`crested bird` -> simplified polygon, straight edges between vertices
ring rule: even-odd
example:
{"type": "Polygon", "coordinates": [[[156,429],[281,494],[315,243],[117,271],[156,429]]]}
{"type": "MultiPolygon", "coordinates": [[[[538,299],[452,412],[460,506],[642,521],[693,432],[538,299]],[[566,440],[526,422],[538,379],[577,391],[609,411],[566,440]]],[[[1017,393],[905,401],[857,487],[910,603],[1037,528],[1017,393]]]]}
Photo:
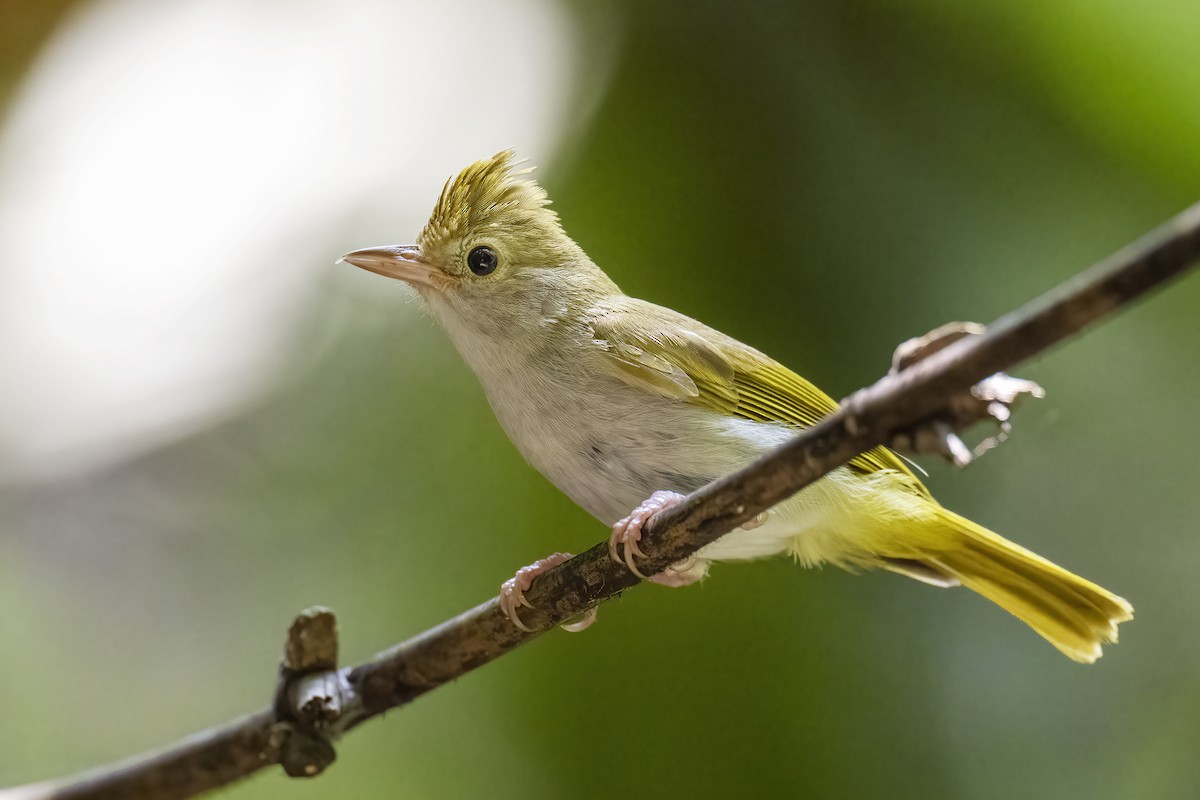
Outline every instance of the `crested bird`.
{"type": "MultiPolygon", "coordinates": [[[[564,230],[545,193],[507,150],[470,165],[446,183],[414,245],[376,247],[349,252],[340,260],[413,286],[479,380],[497,419],[525,460],[583,508],[611,528],[610,553],[637,575],[641,529],[652,514],[679,502],[683,495],[740,468],[838,408],[836,402],[804,378],[754,348],[667,307],[626,295],[564,230]]],[[[1075,662],[1091,663],[1101,656],[1101,643],[1117,641],[1117,624],[1133,617],[1130,603],[942,506],[894,451],[876,446],[752,521],[648,579],[666,586],[685,586],[705,577],[713,561],[745,561],[786,554],[807,567],[826,563],[853,570],[879,567],[939,587],[965,586],[1008,610],[1075,662]]],[[[518,571],[501,589],[502,610],[520,629],[524,594],[536,576],[570,557],[558,552],[518,571]]],[[[593,614],[568,629],[582,629],[594,618],[593,614]]]]}

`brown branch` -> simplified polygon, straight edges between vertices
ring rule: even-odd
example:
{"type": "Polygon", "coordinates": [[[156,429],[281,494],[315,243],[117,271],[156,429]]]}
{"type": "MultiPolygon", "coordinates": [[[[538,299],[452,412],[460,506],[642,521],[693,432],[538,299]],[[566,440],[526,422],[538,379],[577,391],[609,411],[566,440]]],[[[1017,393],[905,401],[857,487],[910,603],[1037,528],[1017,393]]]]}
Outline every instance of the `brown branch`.
{"type": "MultiPolygon", "coordinates": [[[[337,641],[303,642],[298,636],[336,637],[326,611],[300,618],[293,627],[276,704],[268,710],[185,740],[169,750],[54,784],[41,784],[0,792],[0,800],[183,798],[233,782],[272,763],[283,763],[291,775],[315,775],[334,758],[330,740],[376,715],[407,702],[492,660],[639,582],[626,568],[610,561],[606,544],[600,544],[539,578],[526,595],[535,609],[522,612],[522,619],[535,633],[523,633],[505,619],[494,598],[358,666],[337,671],[327,669],[337,641]]],[[[982,335],[967,337],[849,397],[840,410],[743,469],[692,493],[684,503],[651,519],[642,541],[644,570],[659,571],[749,520],[873,446],[907,438],[921,425],[958,421],[949,407],[978,382],[1045,350],[1195,265],[1200,258],[1200,208],[1198,204],[1148,235],[1034,301],[994,322],[982,335]]]]}

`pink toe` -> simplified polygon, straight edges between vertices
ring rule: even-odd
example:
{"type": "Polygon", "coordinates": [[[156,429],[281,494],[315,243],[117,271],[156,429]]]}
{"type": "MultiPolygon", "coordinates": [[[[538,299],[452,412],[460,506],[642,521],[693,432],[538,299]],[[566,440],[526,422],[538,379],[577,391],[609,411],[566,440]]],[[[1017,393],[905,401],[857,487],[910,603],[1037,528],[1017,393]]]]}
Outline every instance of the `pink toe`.
{"type": "Polygon", "coordinates": [[[646,558],[645,554],[638,545],[642,535],[642,529],[646,523],[654,514],[678,504],[685,496],[674,492],[664,491],[656,491],[624,518],[614,524],[609,543],[610,556],[618,563],[624,562],[631,572],[641,578],[647,578],[636,566],[634,558],[646,558]]]}
{"type": "Polygon", "coordinates": [[[532,609],[533,605],[524,597],[524,592],[531,588],[533,581],[541,574],[567,561],[573,556],[569,553],[558,552],[519,569],[513,577],[502,584],[499,595],[499,603],[502,613],[519,629],[526,632],[534,632],[531,628],[523,624],[518,615],[518,608],[523,607],[532,609]]]}

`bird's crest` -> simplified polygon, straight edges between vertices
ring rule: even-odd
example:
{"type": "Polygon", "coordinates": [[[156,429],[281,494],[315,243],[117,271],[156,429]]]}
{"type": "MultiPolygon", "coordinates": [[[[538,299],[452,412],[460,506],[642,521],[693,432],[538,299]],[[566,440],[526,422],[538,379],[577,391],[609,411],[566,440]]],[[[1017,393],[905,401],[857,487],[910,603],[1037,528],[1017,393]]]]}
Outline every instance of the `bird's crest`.
{"type": "Polygon", "coordinates": [[[478,231],[485,228],[502,226],[519,230],[546,224],[557,225],[557,214],[547,207],[550,202],[544,190],[535,181],[521,177],[532,172],[532,167],[518,169],[522,162],[516,160],[513,149],[506,149],[489,158],[475,162],[447,181],[429,219],[418,239],[418,244],[427,251],[466,235],[470,231],[478,231]]]}

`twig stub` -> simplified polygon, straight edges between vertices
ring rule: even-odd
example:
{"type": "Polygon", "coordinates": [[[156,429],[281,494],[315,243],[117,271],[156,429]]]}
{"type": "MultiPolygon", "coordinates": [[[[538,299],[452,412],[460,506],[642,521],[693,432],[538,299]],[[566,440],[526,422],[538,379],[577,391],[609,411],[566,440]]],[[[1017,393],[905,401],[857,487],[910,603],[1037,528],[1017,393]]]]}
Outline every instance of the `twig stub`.
{"type": "Polygon", "coordinates": [[[274,711],[276,722],[272,727],[264,754],[264,761],[278,761],[290,777],[315,777],[337,759],[332,742],[333,725],[343,716],[345,695],[344,676],[337,672],[338,635],[336,617],[332,610],[315,606],[300,613],[290,627],[275,694],[274,711]]]}

